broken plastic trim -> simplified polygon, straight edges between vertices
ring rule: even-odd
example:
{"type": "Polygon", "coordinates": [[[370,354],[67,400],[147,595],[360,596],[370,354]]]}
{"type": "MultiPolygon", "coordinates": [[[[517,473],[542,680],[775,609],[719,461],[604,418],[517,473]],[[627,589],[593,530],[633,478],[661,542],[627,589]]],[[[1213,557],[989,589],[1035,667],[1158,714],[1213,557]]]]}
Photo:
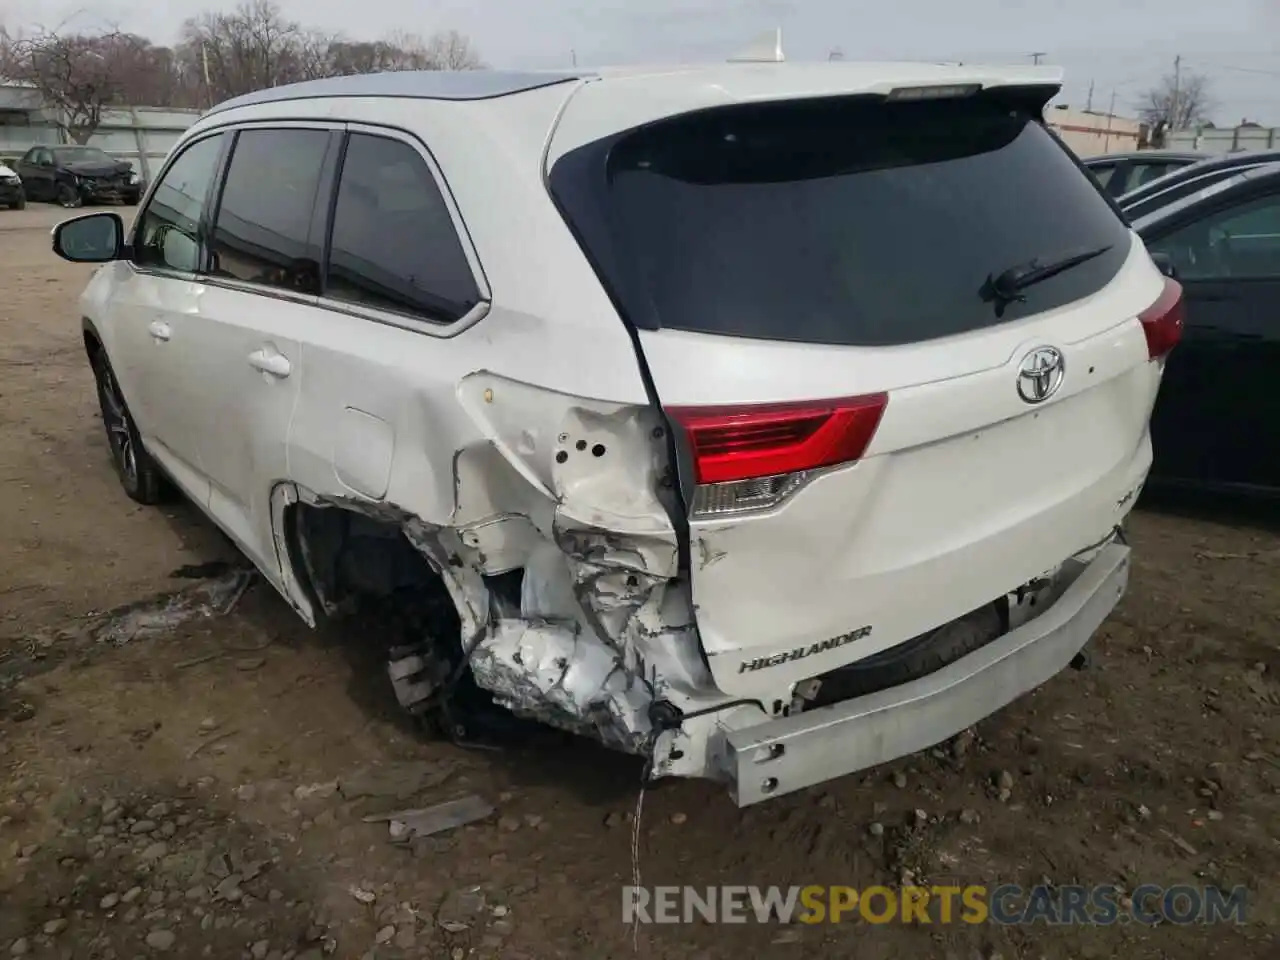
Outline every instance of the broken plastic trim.
{"type": "MultiPolygon", "coordinates": [[[[272,499],[285,584],[299,613],[341,613],[344,599],[334,592],[332,547],[310,542],[309,521],[285,522],[313,511],[355,514],[398,532],[447,594],[459,625],[446,636],[427,636],[393,650],[388,668],[398,699],[412,712],[445,711],[463,675],[515,715],[581,734],[622,750],[652,758],[654,775],[715,776],[714,753],[703,741],[690,748],[688,727],[674,729],[662,722],[663,704],[693,714],[696,725],[707,708],[724,709],[729,700],[714,687],[697,635],[677,521],[681,511],[672,480],[670,438],[661,413],[652,407],[622,406],[564,397],[485,373],[464,379],[458,397],[490,440],[455,452],[453,467],[457,506],[448,525],[426,522],[410,506],[292,488],[277,490],[272,499]],[[508,572],[518,575],[514,593],[497,580],[508,572]]],[[[329,540],[361,526],[344,522],[328,525],[329,540]]]]}

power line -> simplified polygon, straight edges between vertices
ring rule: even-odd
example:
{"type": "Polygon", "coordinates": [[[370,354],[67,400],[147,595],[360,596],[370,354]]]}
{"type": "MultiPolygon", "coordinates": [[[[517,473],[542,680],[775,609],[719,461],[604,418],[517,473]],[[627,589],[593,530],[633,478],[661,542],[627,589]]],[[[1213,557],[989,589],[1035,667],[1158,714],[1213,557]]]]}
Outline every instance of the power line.
{"type": "Polygon", "coordinates": [[[1263,76],[1280,77],[1280,71],[1246,67],[1241,67],[1232,65],[1213,63],[1196,60],[1196,64],[1211,70],[1221,70],[1263,76]]]}

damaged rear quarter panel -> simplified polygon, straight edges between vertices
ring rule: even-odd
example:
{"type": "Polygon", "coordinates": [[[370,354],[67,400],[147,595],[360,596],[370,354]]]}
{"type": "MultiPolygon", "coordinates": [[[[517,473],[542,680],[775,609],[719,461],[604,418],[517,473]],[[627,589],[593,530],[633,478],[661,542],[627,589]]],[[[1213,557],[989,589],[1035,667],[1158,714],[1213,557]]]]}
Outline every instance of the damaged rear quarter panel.
{"type": "Polygon", "coordinates": [[[545,354],[545,346],[530,350],[525,334],[551,328],[525,317],[509,323],[497,309],[473,329],[448,340],[388,327],[353,344],[336,329],[352,318],[323,318],[304,350],[304,376],[289,443],[290,472],[304,501],[351,509],[397,523],[446,582],[461,617],[462,636],[446,640],[465,649],[478,640],[470,665],[477,682],[513,710],[637,753],[653,747],[649,708],[655,697],[704,696],[710,684],[698,644],[687,587],[681,580],[678,537],[663,496],[672,496],[663,421],[644,396],[630,342],[619,324],[613,363],[628,365],[613,385],[614,399],[589,398],[538,382],[571,375],[569,365],[518,364],[520,377],[494,371],[497,357],[545,354]],[[392,436],[387,495],[377,500],[346,485],[335,461],[343,454],[330,427],[349,408],[368,415],[346,422],[377,422],[380,436],[392,436]],[[487,588],[486,576],[525,569],[525,588],[519,610],[499,610],[487,588]]]}
{"type": "MultiPolygon", "coordinates": [[[[511,124],[502,101],[480,107],[417,101],[372,105],[365,121],[432,130],[431,148],[464,221],[463,244],[471,244],[493,296],[486,316],[465,329],[382,324],[319,308],[304,337],[300,394],[289,437],[288,469],[304,500],[337,503],[394,519],[445,580],[462,619],[462,636],[449,642],[476,646],[471,666],[477,680],[512,708],[633,750],[653,744],[648,709],[656,696],[696,709],[717,699],[699,647],[687,585],[679,568],[678,538],[666,505],[667,439],[644,386],[631,337],[541,183],[541,139],[533,146],[528,124],[511,124]],[[348,409],[347,425],[377,421],[379,451],[391,450],[386,493],[376,500],[342,482],[362,471],[338,468],[340,458],[360,455],[354,438],[339,450],[333,428],[348,409]],[[520,609],[505,609],[489,595],[485,576],[517,569],[526,571],[520,609]]],[[[701,772],[708,750],[678,750],[690,772],[701,772]]],[[[565,91],[546,92],[549,122],[565,91]]]]}

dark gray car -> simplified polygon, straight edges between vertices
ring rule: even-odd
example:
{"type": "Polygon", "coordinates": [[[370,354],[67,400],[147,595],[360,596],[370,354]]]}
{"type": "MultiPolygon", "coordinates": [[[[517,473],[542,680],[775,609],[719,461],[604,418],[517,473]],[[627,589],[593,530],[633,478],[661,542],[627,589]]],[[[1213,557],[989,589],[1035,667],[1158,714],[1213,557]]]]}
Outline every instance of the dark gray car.
{"type": "Polygon", "coordinates": [[[1155,457],[1150,481],[1242,492],[1280,493],[1280,445],[1274,441],[1280,418],[1280,392],[1275,385],[1276,370],[1280,370],[1280,171],[1280,162],[1235,174],[1133,222],[1153,256],[1172,269],[1184,292],[1185,326],[1182,341],[1170,355],[1150,426],[1155,457]]]}
{"type": "Polygon", "coordinates": [[[130,163],[113,158],[98,148],[79,145],[34,146],[17,162],[16,169],[23,182],[28,199],[52,202],[71,208],[94,202],[121,202],[132,205],[139,202],[142,186],[130,163]]]}
{"type": "Polygon", "coordinates": [[[1119,197],[1145,184],[1181,168],[1206,159],[1209,155],[1196,152],[1165,150],[1145,150],[1134,152],[1102,155],[1083,159],[1082,163],[1094,176],[1110,196],[1119,197]]]}
{"type": "Polygon", "coordinates": [[[1246,170],[1280,161],[1280,150],[1244,151],[1210,158],[1178,169],[1118,198],[1117,203],[1131,220],[1136,220],[1162,207],[1198,192],[1216,183],[1230,178],[1246,170]]]}

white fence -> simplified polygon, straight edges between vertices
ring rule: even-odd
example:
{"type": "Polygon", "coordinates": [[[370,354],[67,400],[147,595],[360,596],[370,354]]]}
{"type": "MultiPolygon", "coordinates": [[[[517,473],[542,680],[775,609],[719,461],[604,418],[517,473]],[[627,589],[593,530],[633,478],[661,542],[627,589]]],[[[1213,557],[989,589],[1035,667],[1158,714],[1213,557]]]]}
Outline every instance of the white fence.
{"type": "Polygon", "coordinates": [[[1192,150],[1215,154],[1223,154],[1242,151],[1280,149],[1280,129],[1274,128],[1245,126],[1232,128],[1211,128],[1175,132],[1167,137],[1167,147],[1174,149],[1192,150]]]}

